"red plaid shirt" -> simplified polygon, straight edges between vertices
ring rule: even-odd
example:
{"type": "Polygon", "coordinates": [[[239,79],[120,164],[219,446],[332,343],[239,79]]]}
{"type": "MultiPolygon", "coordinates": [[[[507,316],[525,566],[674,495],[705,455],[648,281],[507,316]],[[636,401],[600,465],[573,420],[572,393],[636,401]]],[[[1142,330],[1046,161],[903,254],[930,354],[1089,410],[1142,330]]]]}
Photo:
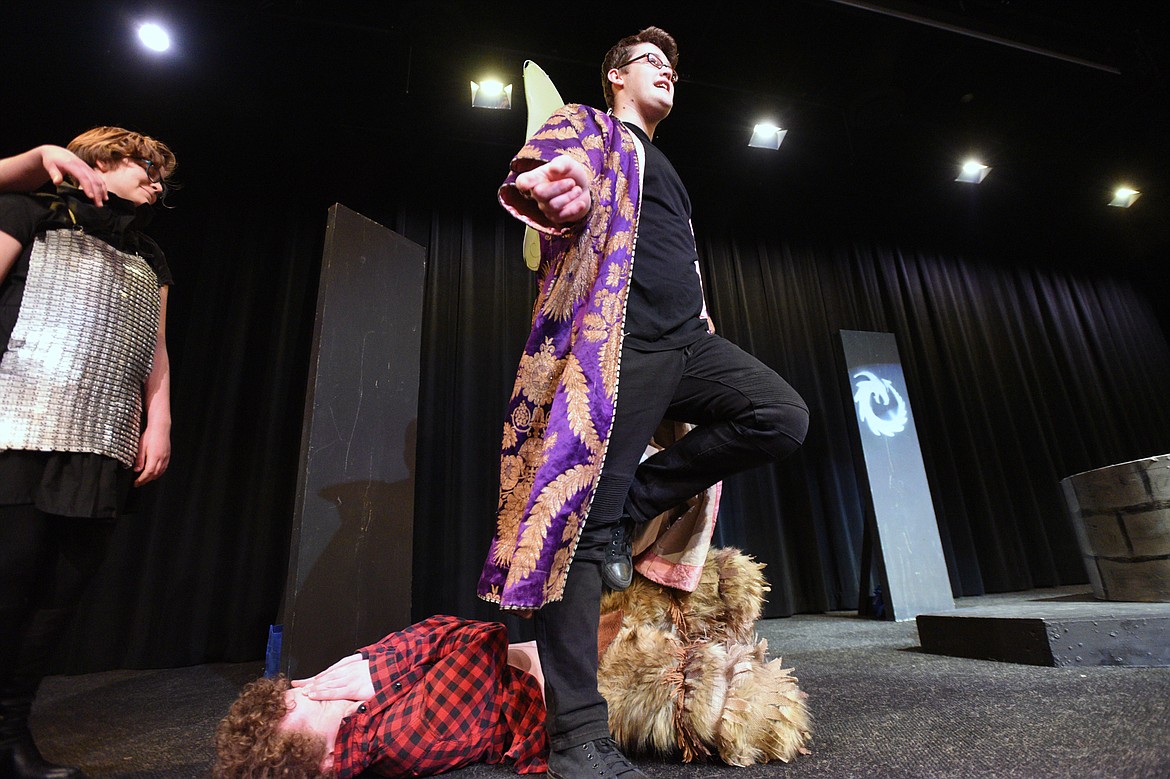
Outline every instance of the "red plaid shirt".
{"type": "Polygon", "coordinates": [[[507,664],[507,633],[502,624],[470,621],[448,616],[435,616],[359,651],[368,659],[375,694],[341,724],[334,752],[338,779],[356,776],[366,770],[387,777],[432,775],[478,762],[497,763],[509,757],[520,774],[545,772],[547,751],[544,704],[535,678],[507,664]]]}

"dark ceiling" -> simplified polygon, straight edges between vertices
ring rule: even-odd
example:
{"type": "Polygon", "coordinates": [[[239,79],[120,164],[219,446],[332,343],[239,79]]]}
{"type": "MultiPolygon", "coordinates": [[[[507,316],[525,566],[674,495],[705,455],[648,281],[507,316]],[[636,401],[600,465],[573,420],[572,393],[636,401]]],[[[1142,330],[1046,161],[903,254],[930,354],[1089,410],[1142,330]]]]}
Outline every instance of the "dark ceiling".
{"type": "Polygon", "coordinates": [[[1163,140],[1170,135],[1166,3],[1067,0],[942,0],[935,2],[800,0],[767,3],[621,4],[399,1],[103,2],[8,2],[0,13],[7,114],[0,126],[0,152],[47,140],[63,142],[82,126],[119,122],[162,137],[177,149],[188,191],[212,186],[223,195],[247,197],[258,187],[313,190],[323,198],[361,205],[383,189],[452,204],[489,202],[508,159],[523,139],[525,123],[520,67],[526,58],[540,63],[568,101],[600,104],[600,59],[615,38],[654,23],[673,32],[682,52],[676,108],[655,137],[691,187],[698,215],[796,213],[830,226],[837,215],[950,230],[978,211],[981,229],[1044,233],[1083,232],[1128,258],[1166,257],[1170,170],[1163,140]],[[468,107],[468,81],[490,70],[515,83],[516,110],[496,113],[468,107]],[[150,16],[172,24],[177,48],[165,57],[146,55],[133,44],[133,23],[150,16]],[[790,130],[779,153],[746,148],[752,124],[767,115],[790,130]],[[957,163],[969,153],[979,153],[995,169],[977,190],[952,181],[957,163]],[[1129,212],[1104,207],[1112,187],[1124,180],[1145,193],[1129,212]]]}

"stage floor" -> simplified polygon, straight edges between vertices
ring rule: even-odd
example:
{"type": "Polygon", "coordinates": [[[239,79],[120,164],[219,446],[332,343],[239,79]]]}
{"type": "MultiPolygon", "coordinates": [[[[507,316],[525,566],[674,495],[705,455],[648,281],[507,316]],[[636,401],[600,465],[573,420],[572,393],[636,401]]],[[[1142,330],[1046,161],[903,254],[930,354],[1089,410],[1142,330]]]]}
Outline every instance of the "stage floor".
{"type": "MultiPolygon", "coordinates": [[[[642,757],[636,763],[650,777],[745,779],[812,777],[905,777],[970,779],[974,777],[1164,779],[1170,775],[1170,669],[1106,666],[1049,667],[924,653],[914,621],[895,623],[860,618],[850,611],[760,621],[758,631],[769,643],[770,653],[795,670],[815,718],[812,754],[791,763],[735,768],[718,765],[682,765],[672,758],[642,757]]],[[[218,664],[175,669],[116,671],[46,680],[34,711],[33,728],[45,752],[54,759],[83,766],[92,777],[207,777],[214,729],[241,685],[262,672],[262,661],[252,663],[218,664]]],[[[959,599],[958,609],[1029,608],[1032,602],[1066,604],[1086,590],[1085,586],[959,599]]],[[[515,776],[508,767],[475,766],[448,775],[460,779],[515,776]]]]}

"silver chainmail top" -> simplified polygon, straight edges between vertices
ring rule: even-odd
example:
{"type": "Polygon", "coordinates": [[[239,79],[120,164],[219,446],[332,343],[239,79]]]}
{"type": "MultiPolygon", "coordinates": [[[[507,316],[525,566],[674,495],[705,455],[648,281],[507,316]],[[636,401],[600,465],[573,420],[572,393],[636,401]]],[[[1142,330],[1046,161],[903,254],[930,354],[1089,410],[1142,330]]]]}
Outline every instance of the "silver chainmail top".
{"type": "Polygon", "coordinates": [[[130,468],[134,463],[139,443],[143,383],[151,370],[160,310],[157,274],[142,258],[118,251],[103,241],[76,230],[52,230],[35,240],[19,314],[6,352],[0,360],[0,449],[87,452],[111,456],[130,468]]]}

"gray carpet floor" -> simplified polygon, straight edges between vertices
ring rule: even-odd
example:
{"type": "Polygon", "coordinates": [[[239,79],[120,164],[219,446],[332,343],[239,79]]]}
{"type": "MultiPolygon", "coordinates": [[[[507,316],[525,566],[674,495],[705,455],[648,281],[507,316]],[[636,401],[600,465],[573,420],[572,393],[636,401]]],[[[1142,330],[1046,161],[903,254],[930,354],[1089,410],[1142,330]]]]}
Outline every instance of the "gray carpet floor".
{"type": "MultiPolygon", "coordinates": [[[[741,768],[650,758],[638,759],[638,766],[650,777],[794,777],[921,777],[925,779],[992,777],[1170,779],[1170,668],[1096,667],[1045,667],[925,654],[920,648],[915,622],[876,622],[843,613],[760,621],[759,633],[799,678],[815,717],[813,754],[794,761],[741,768]]],[[[211,758],[211,734],[241,685],[261,673],[260,662],[145,671],[120,671],[46,679],[34,710],[33,728],[46,755],[61,762],[83,766],[93,777],[206,777],[211,758]]],[[[959,600],[960,608],[1073,596],[1085,588],[1063,588],[959,600]]],[[[515,776],[506,766],[473,766],[447,775],[459,779],[515,776]]]]}

